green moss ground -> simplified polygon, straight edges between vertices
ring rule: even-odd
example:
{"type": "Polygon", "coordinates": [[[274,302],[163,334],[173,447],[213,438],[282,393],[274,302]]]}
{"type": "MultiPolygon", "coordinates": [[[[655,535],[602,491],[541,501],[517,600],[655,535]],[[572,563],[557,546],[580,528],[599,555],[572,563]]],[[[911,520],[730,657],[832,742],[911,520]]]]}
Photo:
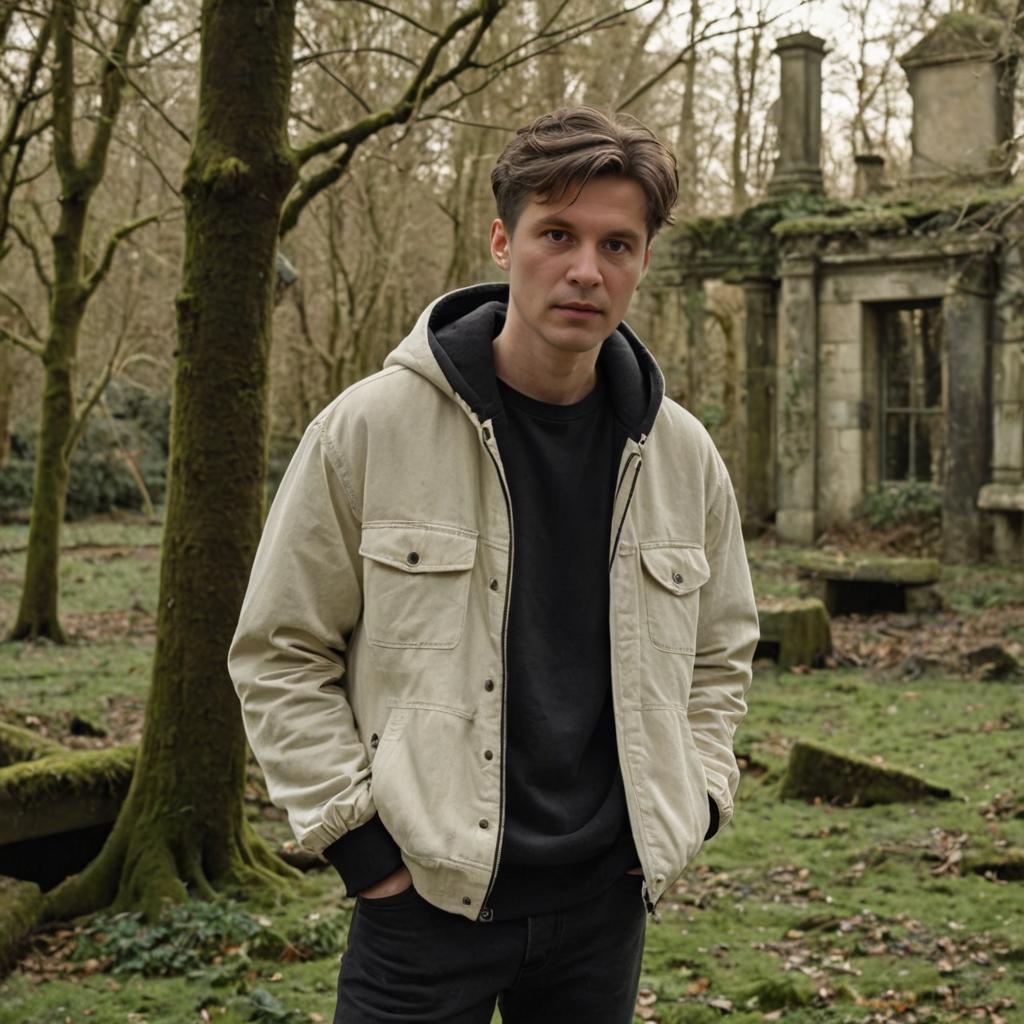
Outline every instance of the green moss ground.
{"type": "MultiPolygon", "coordinates": [[[[642,982],[644,1018],[668,1024],[753,1023],[778,1010],[792,1024],[945,1024],[973,1018],[1024,1021],[1024,882],[1001,882],[970,873],[969,862],[1024,847],[1024,817],[1014,817],[1024,798],[1024,682],[979,682],[927,674],[910,682],[870,672],[845,669],[791,674],[759,671],[750,695],[750,714],[736,740],[747,764],[732,825],[708,846],[659,908],[660,922],[649,927],[642,982]],[[778,791],[791,743],[800,737],[918,773],[954,792],[953,800],[851,810],[778,799],[778,791]]],[[[154,978],[62,971],[59,958],[39,959],[0,982],[0,1024],[196,1024],[204,1007],[213,1022],[330,1020],[333,1008],[339,949],[305,962],[253,958],[225,979],[216,963],[193,977],[154,978]]],[[[0,645],[0,719],[22,722],[28,714],[58,724],[75,712],[115,727],[110,708],[123,698],[142,701],[148,681],[149,646],[137,638],[78,644],[72,647],[0,645]]],[[[242,904],[286,937],[302,934],[312,915],[347,914],[350,907],[331,871],[307,874],[287,897],[242,904]]],[[[90,606],[89,589],[156,599],[144,557],[101,561],[79,597],[67,596],[67,610],[90,606]]],[[[1006,604],[1014,595],[1014,571],[985,566],[944,572],[943,586],[965,612],[981,606],[979,594],[1006,604]]],[[[792,569],[800,550],[752,545],[758,592],[784,594],[796,585],[792,569]]],[[[253,800],[249,807],[256,827],[275,842],[288,828],[253,800]]],[[[14,556],[0,556],[0,569],[10,570],[14,556]]]]}

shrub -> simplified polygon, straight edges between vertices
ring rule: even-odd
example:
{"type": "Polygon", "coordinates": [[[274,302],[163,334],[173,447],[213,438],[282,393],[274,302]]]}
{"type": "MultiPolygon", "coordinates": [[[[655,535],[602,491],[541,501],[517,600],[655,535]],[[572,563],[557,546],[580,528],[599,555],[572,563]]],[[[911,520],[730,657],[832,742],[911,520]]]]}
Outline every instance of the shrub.
{"type": "MultiPolygon", "coordinates": [[[[137,484],[122,454],[123,449],[131,454],[154,504],[163,501],[168,451],[169,401],[130,384],[115,382],[108,387],[106,398],[110,419],[97,409],[91,413],[82,437],[72,457],[65,518],[73,520],[110,512],[115,509],[142,510],[144,503],[137,484]]],[[[38,434],[37,426],[19,425],[11,435],[11,461],[0,473],[0,521],[24,514],[31,506],[33,488],[34,456],[38,434]]]]}
{"type": "Polygon", "coordinates": [[[96,916],[84,929],[78,938],[73,960],[100,960],[116,975],[168,976],[188,973],[214,967],[224,974],[224,959],[239,957],[247,964],[249,952],[271,948],[279,951],[285,943],[269,928],[269,923],[256,918],[225,901],[192,901],[170,908],[153,924],[138,912],[96,916]]]}
{"type": "Polygon", "coordinates": [[[941,520],[941,495],[938,489],[926,482],[911,481],[904,483],[882,485],[867,493],[855,510],[856,518],[863,519],[874,529],[884,529],[913,522],[924,524],[939,524],[941,520]]]}

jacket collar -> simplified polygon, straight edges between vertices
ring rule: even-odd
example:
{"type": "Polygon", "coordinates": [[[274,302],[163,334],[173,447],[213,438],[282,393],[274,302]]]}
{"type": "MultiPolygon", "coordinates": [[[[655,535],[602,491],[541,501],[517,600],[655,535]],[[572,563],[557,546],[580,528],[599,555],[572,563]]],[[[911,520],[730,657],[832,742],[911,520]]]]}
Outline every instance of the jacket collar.
{"type": "MultiPolygon", "coordinates": [[[[452,292],[439,298],[424,311],[412,331],[385,361],[385,365],[403,365],[422,374],[444,390],[454,392],[481,422],[504,417],[496,385],[492,341],[503,325],[508,301],[508,285],[484,284],[452,292]]],[[[624,322],[604,342],[598,358],[599,371],[605,375],[616,417],[633,441],[650,433],[664,394],[664,380],[654,358],[624,322]]]]}

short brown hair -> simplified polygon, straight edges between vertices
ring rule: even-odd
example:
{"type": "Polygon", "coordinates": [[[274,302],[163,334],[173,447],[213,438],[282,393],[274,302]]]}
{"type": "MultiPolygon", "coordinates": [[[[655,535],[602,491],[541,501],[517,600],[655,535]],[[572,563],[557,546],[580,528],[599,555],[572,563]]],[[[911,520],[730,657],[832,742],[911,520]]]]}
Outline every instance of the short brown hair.
{"type": "Polygon", "coordinates": [[[490,176],[498,214],[510,234],[526,202],[534,194],[543,202],[562,196],[573,186],[581,188],[593,177],[611,175],[635,180],[645,192],[647,236],[649,242],[663,225],[672,223],[671,211],[678,193],[678,176],[674,154],[644,125],[631,115],[606,112],[592,106],[570,106],[548,113],[519,129],[500,156],[490,176]]]}

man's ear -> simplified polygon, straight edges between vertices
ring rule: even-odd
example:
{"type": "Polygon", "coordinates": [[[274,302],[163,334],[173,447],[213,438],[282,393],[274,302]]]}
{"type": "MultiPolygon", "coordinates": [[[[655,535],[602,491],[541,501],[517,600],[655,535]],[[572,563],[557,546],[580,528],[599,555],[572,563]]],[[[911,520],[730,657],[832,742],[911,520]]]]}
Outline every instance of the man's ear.
{"type": "Polygon", "coordinates": [[[493,260],[500,269],[506,271],[510,270],[510,248],[511,234],[507,230],[501,218],[496,218],[491,225],[490,240],[490,249],[493,260]]]}
{"type": "Polygon", "coordinates": [[[641,278],[647,274],[652,257],[653,241],[647,245],[644,255],[641,274],[641,278]]]}

